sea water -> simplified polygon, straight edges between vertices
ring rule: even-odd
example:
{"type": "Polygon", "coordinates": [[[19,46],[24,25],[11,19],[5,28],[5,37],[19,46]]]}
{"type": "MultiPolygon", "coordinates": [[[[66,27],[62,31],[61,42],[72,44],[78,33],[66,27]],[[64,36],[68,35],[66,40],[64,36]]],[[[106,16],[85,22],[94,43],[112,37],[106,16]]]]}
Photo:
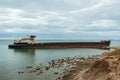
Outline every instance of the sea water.
{"type": "MultiPolygon", "coordinates": [[[[62,49],[10,49],[9,50],[8,45],[13,43],[13,40],[0,40],[0,80],[55,80],[55,75],[50,75],[51,74],[56,70],[54,69],[50,70],[52,71],[44,72],[44,74],[40,75],[26,73],[22,74],[18,74],[18,71],[20,71],[24,70],[26,66],[36,66],[40,64],[47,65],[48,62],[55,59],[61,59],[67,57],[73,57],[78,56],[85,57],[95,55],[99,55],[104,52],[107,51],[111,51],[109,50],[96,49],[84,48],[78,48],[62,49]],[[50,76],[48,77],[47,75],[49,74],[50,76]]],[[[65,42],[69,42],[86,41],[99,41],[97,40],[83,40],[75,39],[77,40],[67,39],[41,39],[36,41],[37,42],[65,42]]],[[[120,40],[112,40],[111,42],[111,46],[120,46],[120,40]]],[[[57,71],[60,71],[60,69],[57,69],[57,71]]]]}

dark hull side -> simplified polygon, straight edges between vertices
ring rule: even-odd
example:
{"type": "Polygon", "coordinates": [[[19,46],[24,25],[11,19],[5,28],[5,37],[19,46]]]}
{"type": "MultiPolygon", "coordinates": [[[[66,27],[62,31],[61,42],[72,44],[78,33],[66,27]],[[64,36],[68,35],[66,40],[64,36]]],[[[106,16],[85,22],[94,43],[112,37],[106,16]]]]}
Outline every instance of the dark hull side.
{"type": "Polygon", "coordinates": [[[56,42],[52,43],[42,43],[28,44],[16,44],[8,45],[9,48],[39,48],[43,49],[48,48],[102,48],[100,49],[105,48],[107,48],[105,47],[110,45],[110,41],[105,41],[107,42],[58,42],[54,43],[56,42]]]}

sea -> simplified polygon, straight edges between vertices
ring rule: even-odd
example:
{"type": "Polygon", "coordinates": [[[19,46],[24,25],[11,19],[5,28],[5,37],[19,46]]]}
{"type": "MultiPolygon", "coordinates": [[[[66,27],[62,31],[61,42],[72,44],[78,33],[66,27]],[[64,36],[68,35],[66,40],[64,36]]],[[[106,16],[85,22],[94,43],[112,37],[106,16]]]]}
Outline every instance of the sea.
{"type": "MultiPolygon", "coordinates": [[[[61,67],[59,70],[59,68],[55,69],[51,69],[50,71],[44,71],[44,73],[40,75],[33,74],[27,73],[21,74],[17,73],[20,71],[24,71],[26,70],[26,66],[30,66],[34,67],[40,65],[38,64],[47,65],[49,61],[57,59],[62,59],[68,57],[73,57],[77,56],[86,57],[95,55],[99,55],[105,52],[112,51],[110,50],[99,49],[83,48],[78,48],[60,49],[10,49],[9,50],[8,45],[13,43],[13,40],[11,40],[1,39],[0,42],[0,80],[56,80],[56,76],[57,77],[54,73],[54,72],[59,71],[57,72],[61,71],[61,67]]],[[[71,42],[88,41],[99,41],[101,40],[91,39],[40,39],[35,42],[42,42],[40,43],[47,42],[71,42]]],[[[120,46],[120,40],[111,40],[111,46],[120,46]]]]}

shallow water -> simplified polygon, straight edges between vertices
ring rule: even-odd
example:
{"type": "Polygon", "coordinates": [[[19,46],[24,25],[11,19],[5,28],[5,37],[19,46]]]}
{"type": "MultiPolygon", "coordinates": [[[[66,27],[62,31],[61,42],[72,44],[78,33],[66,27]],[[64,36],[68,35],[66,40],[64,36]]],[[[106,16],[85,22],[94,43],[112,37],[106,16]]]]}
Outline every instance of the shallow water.
{"type": "MultiPolygon", "coordinates": [[[[68,57],[80,56],[85,57],[93,55],[101,54],[103,52],[108,51],[110,50],[93,49],[76,48],[68,49],[8,49],[8,44],[11,44],[12,42],[12,40],[0,40],[0,80],[53,80],[57,77],[53,74],[55,71],[60,71],[60,69],[53,69],[49,71],[44,71],[44,74],[37,76],[39,75],[33,74],[18,74],[18,71],[20,71],[24,70],[26,66],[36,66],[40,64],[40,63],[44,65],[47,65],[48,62],[54,59],[58,59],[68,57]],[[49,77],[47,76],[48,74],[49,76],[49,77]]],[[[50,39],[52,40],[39,40],[36,42],[45,42],[62,41],[75,41],[73,40],[54,40],[50,39]]],[[[120,46],[120,41],[118,40],[112,40],[111,45],[116,46],[120,46]]],[[[77,41],[81,41],[79,40],[74,40],[77,41]]],[[[80,40],[83,41],[85,40],[80,40]]]]}

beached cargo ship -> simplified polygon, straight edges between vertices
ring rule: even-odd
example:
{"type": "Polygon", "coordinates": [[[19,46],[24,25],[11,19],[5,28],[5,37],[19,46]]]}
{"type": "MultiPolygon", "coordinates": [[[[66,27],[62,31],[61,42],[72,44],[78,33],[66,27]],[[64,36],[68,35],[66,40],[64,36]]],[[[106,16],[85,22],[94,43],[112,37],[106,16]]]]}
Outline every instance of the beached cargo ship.
{"type": "Polygon", "coordinates": [[[110,41],[108,40],[103,40],[99,42],[51,42],[39,43],[35,43],[35,38],[36,36],[31,35],[29,36],[28,36],[19,40],[14,40],[14,43],[7,46],[10,48],[39,48],[43,49],[48,48],[52,49],[53,47],[53,49],[56,48],[96,48],[103,49],[108,48],[105,46],[110,46],[110,41]]]}

